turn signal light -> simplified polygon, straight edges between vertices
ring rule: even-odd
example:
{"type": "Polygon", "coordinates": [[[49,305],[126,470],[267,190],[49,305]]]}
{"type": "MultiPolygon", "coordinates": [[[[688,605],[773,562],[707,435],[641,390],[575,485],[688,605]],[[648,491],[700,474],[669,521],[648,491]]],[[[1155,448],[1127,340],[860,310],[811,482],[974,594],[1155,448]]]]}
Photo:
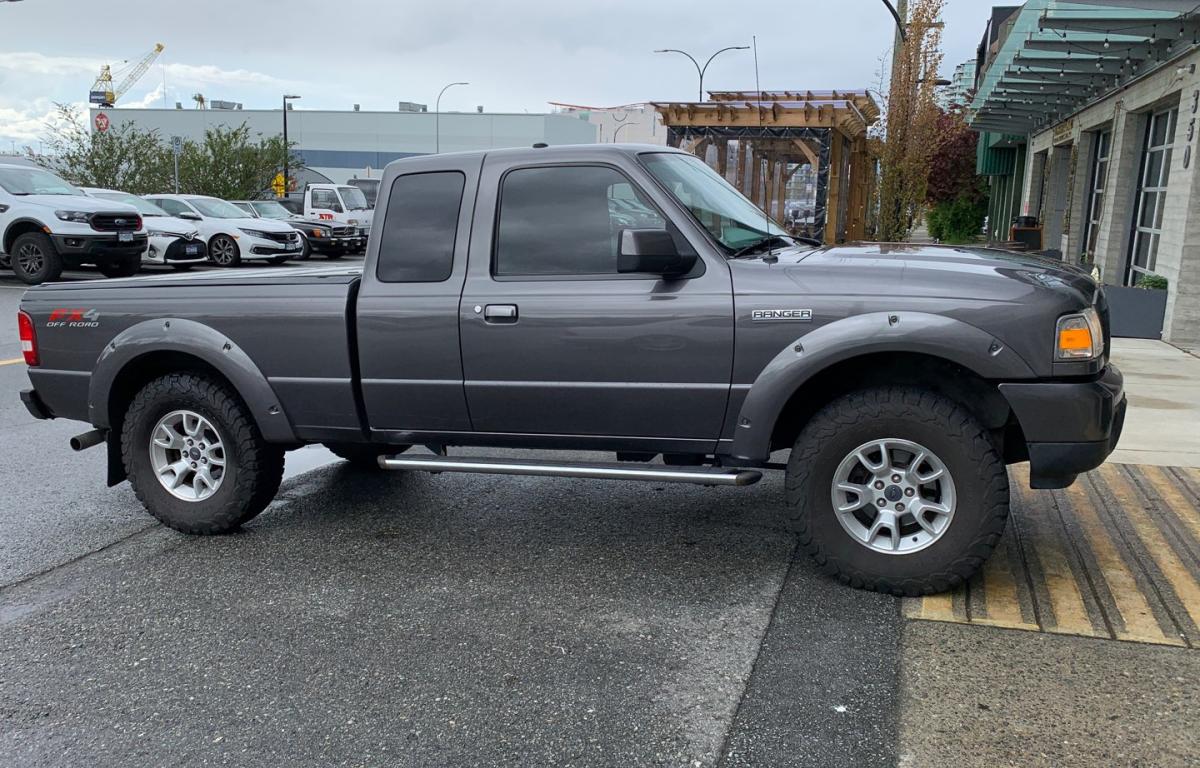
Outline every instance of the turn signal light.
{"type": "Polygon", "coordinates": [[[1103,332],[1098,313],[1092,307],[1081,313],[1064,316],[1058,320],[1056,335],[1057,339],[1056,360],[1088,360],[1099,356],[1103,350],[1103,332]]]}
{"type": "Polygon", "coordinates": [[[25,363],[31,367],[39,365],[39,358],[37,348],[36,336],[32,319],[30,315],[24,311],[18,311],[19,338],[25,363]]]}

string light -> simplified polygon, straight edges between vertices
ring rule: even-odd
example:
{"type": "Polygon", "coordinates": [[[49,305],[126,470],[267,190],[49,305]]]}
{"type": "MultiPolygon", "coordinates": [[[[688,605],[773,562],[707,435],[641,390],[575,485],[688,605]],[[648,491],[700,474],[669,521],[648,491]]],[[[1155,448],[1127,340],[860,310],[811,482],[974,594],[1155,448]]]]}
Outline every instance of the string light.
{"type": "Polygon", "coordinates": [[[1103,48],[1108,49],[1111,47],[1111,44],[1107,36],[1106,36],[1103,42],[1103,48]]]}

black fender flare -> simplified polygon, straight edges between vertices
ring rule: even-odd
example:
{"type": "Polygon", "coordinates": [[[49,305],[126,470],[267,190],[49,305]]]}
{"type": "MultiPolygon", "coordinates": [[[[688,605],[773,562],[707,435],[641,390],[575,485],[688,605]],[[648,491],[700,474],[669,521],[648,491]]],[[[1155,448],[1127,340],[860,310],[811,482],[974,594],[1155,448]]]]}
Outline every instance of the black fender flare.
{"type": "Polygon", "coordinates": [[[922,354],[947,360],[990,380],[1035,378],[1035,373],[1019,355],[994,336],[965,322],[946,316],[920,312],[898,311],[862,314],[829,323],[797,339],[782,350],[765,366],[749,389],[736,421],[730,454],[737,459],[761,462],[769,456],[771,439],[777,421],[791,396],[815,375],[832,365],[852,358],[875,353],[893,352],[922,354]]]}
{"type": "Polygon", "coordinates": [[[23,217],[11,221],[5,228],[3,233],[0,233],[0,253],[7,253],[6,243],[10,232],[16,227],[23,224],[32,224],[41,232],[45,234],[47,228],[45,224],[35,219],[27,217],[23,217]]]}
{"type": "Polygon", "coordinates": [[[221,373],[231,384],[246,403],[264,438],[271,443],[298,443],[291,423],[269,382],[246,352],[225,335],[207,325],[191,320],[175,318],[145,320],[124,330],[105,346],[90,377],[88,404],[90,420],[96,427],[109,428],[113,423],[113,414],[109,414],[109,397],[117,377],[140,357],[164,351],[184,353],[200,359],[221,373]]]}

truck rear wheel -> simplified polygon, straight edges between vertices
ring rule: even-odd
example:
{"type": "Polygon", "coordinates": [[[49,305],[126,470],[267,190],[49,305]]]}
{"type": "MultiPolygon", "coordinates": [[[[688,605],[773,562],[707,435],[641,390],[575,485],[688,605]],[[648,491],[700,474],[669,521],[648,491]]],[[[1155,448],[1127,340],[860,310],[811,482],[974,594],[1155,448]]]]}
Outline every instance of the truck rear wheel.
{"type": "Polygon", "coordinates": [[[1009,509],[1008,481],[1004,464],[985,429],[959,404],[929,391],[904,386],[863,390],[841,397],[820,410],[803,429],[792,450],[787,469],[787,498],[801,543],[823,571],[852,586],[899,595],[921,595],[945,591],[968,579],[990,555],[1004,530],[1009,509]]]}
{"type": "Polygon", "coordinates": [[[365,469],[379,469],[377,461],[380,456],[402,453],[412,446],[404,445],[388,445],[344,443],[326,443],[325,445],[332,453],[358,467],[365,469]]]}
{"type": "Polygon", "coordinates": [[[63,262],[52,241],[47,235],[41,232],[28,232],[17,237],[13,243],[11,259],[11,266],[18,279],[27,284],[33,285],[56,280],[60,277],[63,270],[63,262]]]}
{"type": "Polygon", "coordinates": [[[140,270],[141,260],[140,255],[135,254],[98,265],[98,270],[108,278],[128,277],[135,275],[140,270]]]}
{"type": "Polygon", "coordinates": [[[231,532],[260,513],[274,497],[281,481],[284,463],[283,450],[266,442],[239,398],[226,385],[198,374],[171,374],[151,381],[134,397],[127,410],[121,433],[122,460],[136,495],[150,513],[170,528],[192,534],[217,534],[231,532]]]}

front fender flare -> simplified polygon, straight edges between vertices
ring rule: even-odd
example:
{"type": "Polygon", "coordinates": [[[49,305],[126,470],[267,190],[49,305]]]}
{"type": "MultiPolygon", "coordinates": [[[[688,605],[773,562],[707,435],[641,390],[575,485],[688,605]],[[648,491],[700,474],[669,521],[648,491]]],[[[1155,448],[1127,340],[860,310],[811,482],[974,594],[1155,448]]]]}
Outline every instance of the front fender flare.
{"type": "Polygon", "coordinates": [[[769,456],[771,439],[777,420],[792,395],[816,374],[834,364],[856,357],[877,353],[916,353],[944,359],[963,367],[986,379],[1015,379],[1034,378],[1035,374],[1021,357],[1002,342],[979,328],[950,317],[926,313],[897,311],[857,315],[825,325],[799,338],[785,348],[765,366],[752,385],[742,405],[735,425],[731,454],[738,459],[761,462],[769,456]]]}
{"type": "Polygon", "coordinates": [[[225,335],[206,325],[188,319],[166,318],[144,321],[127,328],[106,345],[97,362],[90,379],[88,404],[90,420],[95,425],[103,428],[112,427],[114,414],[109,413],[109,398],[113,385],[120,373],[140,357],[153,353],[168,351],[191,355],[210,365],[226,377],[247,405],[263,436],[268,442],[281,443],[297,442],[293,428],[278,398],[265,377],[247,353],[225,335]]]}

